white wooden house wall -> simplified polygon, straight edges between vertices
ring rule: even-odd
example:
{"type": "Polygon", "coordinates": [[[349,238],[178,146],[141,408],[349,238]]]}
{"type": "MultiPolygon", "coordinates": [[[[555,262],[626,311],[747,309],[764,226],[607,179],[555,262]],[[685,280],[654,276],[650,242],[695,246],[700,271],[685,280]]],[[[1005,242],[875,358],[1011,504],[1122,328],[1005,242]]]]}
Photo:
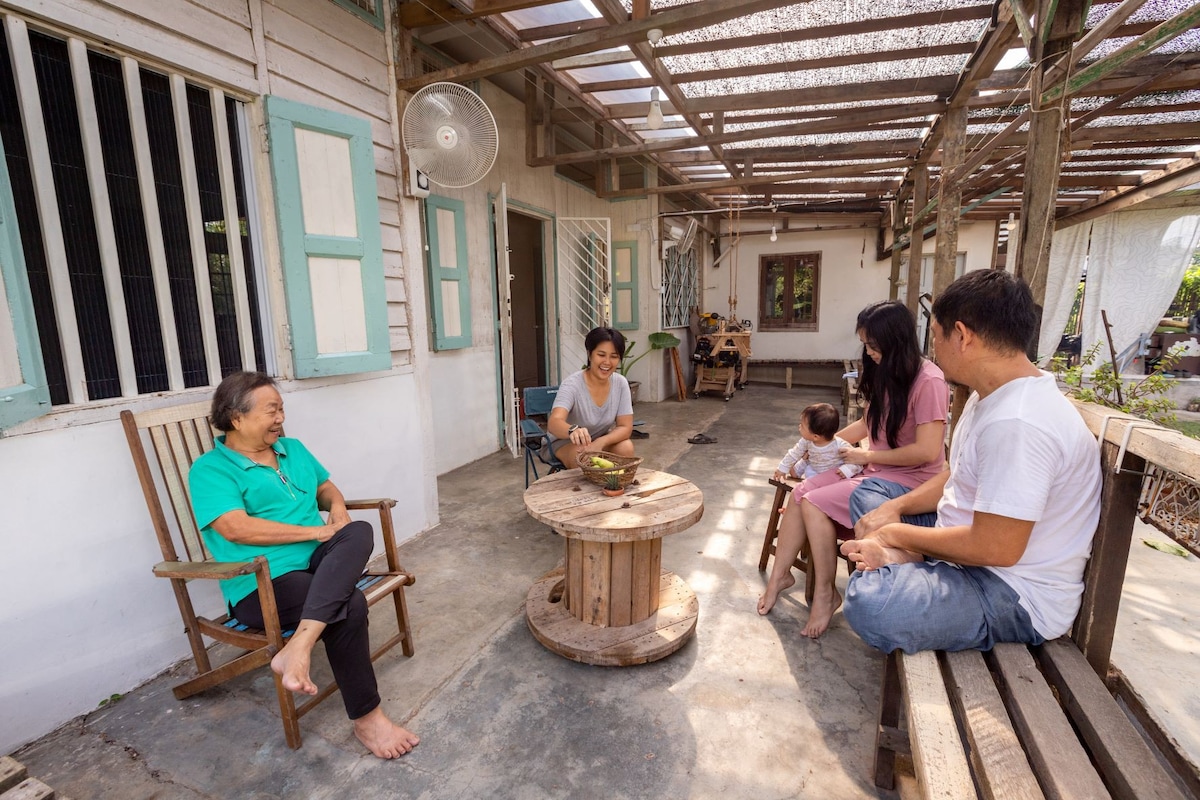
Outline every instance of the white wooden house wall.
{"type": "MultiPolygon", "coordinates": [[[[387,34],[329,0],[120,0],[5,0],[0,13],[19,15],[33,28],[76,37],[165,72],[173,71],[247,102],[252,122],[253,163],[273,331],[286,404],[289,432],[303,438],[351,495],[398,497],[395,521],[402,539],[437,524],[437,504],[428,394],[416,352],[424,350],[423,301],[421,259],[408,263],[409,253],[420,253],[414,201],[402,198],[398,187],[399,157],[387,34]],[[391,371],[294,381],[282,326],[286,316],[260,99],[270,94],[369,120],[374,147],[392,362],[391,371]]],[[[149,397],[95,402],[59,410],[6,431],[0,442],[0,481],[6,515],[0,527],[0,628],[4,641],[0,670],[0,750],[5,753],[144,681],[188,654],[169,582],[154,579],[149,568],[161,558],[117,417],[121,408],[141,409],[210,396],[206,388],[149,397]]],[[[221,608],[217,592],[197,593],[202,612],[221,608]]]]}
{"type": "MultiPolygon", "coordinates": [[[[637,240],[642,290],[639,295],[639,330],[625,331],[629,338],[644,340],[646,333],[658,330],[658,295],[650,289],[651,273],[649,224],[644,232],[630,231],[630,225],[650,218],[652,205],[647,199],[617,202],[598,199],[589,189],[555,175],[553,167],[529,168],[525,163],[524,105],[486,82],[480,91],[496,119],[502,142],[495,165],[482,181],[464,189],[447,189],[433,185],[433,194],[464,201],[467,218],[467,242],[471,267],[472,347],[430,354],[430,390],[433,395],[433,424],[439,474],[494,452],[501,445],[497,403],[498,393],[497,332],[494,307],[496,284],[492,253],[490,196],[498,196],[504,183],[511,208],[528,214],[531,207],[560,217],[611,217],[613,241],[637,240]]],[[[658,399],[658,383],[644,386],[642,397],[658,399]]],[[[550,247],[545,254],[551,271],[554,267],[554,249],[550,247]]],[[[549,295],[553,295],[553,275],[548,273],[549,295]]],[[[640,372],[652,359],[647,358],[636,367],[640,372]]],[[[549,352],[554,353],[554,341],[550,341],[549,352]]]]}
{"type": "MultiPolygon", "coordinates": [[[[753,359],[843,360],[861,357],[862,349],[853,326],[858,313],[868,303],[889,298],[890,260],[876,261],[876,229],[868,227],[858,230],[825,231],[813,233],[790,233],[779,228],[777,243],[762,235],[743,237],[737,253],[705,273],[704,312],[715,312],[728,317],[731,282],[737,299],[736,318],[752,320],[752,341],[753,359]],[[759,258],[765,254],[821,253],[819,280],[819,328],[815,331],[759,331],[759,258]]],[[[994,245],[995,223],[978,221],[960,223],[958,250],[966,255],[966,271],[990,267],[994,245]]],[[[924,253],[934,253],[935,239],[925,241],[924,253]]],[[[807,224],[800,217],[793,227],[803,227],[807,224]]],[[[730,240],[722,239],[722,252],[730,240]]]]}

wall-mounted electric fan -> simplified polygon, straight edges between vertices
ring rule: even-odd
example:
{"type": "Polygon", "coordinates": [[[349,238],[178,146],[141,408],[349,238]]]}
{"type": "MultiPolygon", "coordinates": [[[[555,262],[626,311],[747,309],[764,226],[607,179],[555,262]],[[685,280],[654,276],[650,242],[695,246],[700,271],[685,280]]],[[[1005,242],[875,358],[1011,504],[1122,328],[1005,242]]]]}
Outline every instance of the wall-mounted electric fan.
{"type": "Polygon", "coordinates": [[[698,224],[695,218],[689,217],[686,229],[673,225],[668,226],[668,238],[664,238],[662,242],[662,258],[666,258],[668,249],[675,248],[681,253],[685,253],[693,246],[698,229],[698,224]]]}
{"type": "Polygon", "coordinates": [[[402,139],[413,173],[409,184],[415,196],[428,196],[428,180],[446,188],[460,188],[472,185],[482,179],[492,168],[498,152],[498,127],[489,108],[478,94],[459,84],[447,82],[438,82],[423,87],[414,94],[405,107],[402,119],[402,139]],[[420,177],[427,176],[422,194],[420,177]]]}

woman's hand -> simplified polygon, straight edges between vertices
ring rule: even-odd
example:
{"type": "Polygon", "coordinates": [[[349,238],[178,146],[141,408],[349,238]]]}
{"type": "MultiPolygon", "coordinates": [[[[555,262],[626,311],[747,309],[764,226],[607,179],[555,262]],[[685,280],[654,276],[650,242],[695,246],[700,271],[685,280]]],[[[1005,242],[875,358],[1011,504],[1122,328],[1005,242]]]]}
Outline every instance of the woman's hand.
{"type": "Polygon", "coordinates": [[[592,438],[588,429],[582,426],[569,433],[568,438],[573,444],[583,450],[595,449],[589,446],[592,444],[592,438]]]}
{"type": "Polygon", "coordinates": [[[845,463],[853,464],[863,466],[870,464],[871,451],[860,447],[848,447],[839,448],[839,453],[845,463]]]}

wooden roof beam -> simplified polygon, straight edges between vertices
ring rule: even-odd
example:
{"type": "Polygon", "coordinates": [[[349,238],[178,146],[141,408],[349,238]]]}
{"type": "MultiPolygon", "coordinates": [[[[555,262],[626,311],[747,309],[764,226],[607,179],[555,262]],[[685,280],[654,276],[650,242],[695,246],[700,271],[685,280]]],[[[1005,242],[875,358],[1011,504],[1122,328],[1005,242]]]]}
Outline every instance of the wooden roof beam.
{"type": "Polygon", "coordinates": [[[1111,72],[1136,60],[1183,33],[1200,24],[1200,3],[1192,6],[1159,25],[1149,32],[1128,43],[1108,56],[1080,69],[1076,73],[1044,90],[1041,95],[1042,104],[1048,104],[1065,95],[1074,96],[1079,89],[1097,80],[1111,72]]]}
{"type": "Polygon", "coordinates": [[[560,0],[476,0],[472,3],[453,3],[448,0],[414,0],[407,2],[401,2],[398,7],[400,24],[405,28],[413,29],[427,26],[460,22],[509,11],[551,4],[560,0]]]}
{"type": "Polygon", "coordinates": [[[937,24],[985,19],[992,15],[992,3],[927,12],[862,20],[852,22],[727,38],[716,41],[704,41],[656,47],[657,55],[662,58],[693,54],[707,54],[715,49],[726,50],[776,45],[802,41],[929,26],[937,24]]]}
{"type": "MultiPolygon", "coordinates": [[[[991,24],[981,37],[973,54],[965,65],[948,97],[948,108],[964,107],[984,79],[992,75],[997,65],[1008,51],[1017,34],[1017,26],[1013,16],[1012,6],[1001,3],[996,8],[996,14],[991,24]]],[[[934,151],[940,147],[946,126],[946,115],[942,114],[933,124],[916,157],[916,163],[921,164],[929,161],[934,151]]],[[[911,176],[907,176],[903,186],[911,186],[911,176]]]]}
{"type": "Polygon", "coordinates": [[[907,165],[905,161],[883,162],[867,167],[860,165],[842,166],[819,168],[808,171],[776,176],[766,180],[761,176],[738,177],[715,181],[694,182],[681,186],[673,185],[653,187],[646,189],[621,190],[607,193],[601,196],[608,198],[640,196],[647,194],[677,193],[681,191],[708,191],[714,189],[729,188],[745,186],[779,186],[789,181],[831,177],[853,177],[874,171],[900,168],[907,165]]]}
{"type": "Polygon", "coordinates": [[[1090,202],[1056,219],[1054,225],[1056,231],[1103,215],[1128,208],[1139,203],[1189,186],[1200,181],[1200,152],[1189,158],[1179,160],[1161,171],[1144,176],[1138,187],[1114,196],[1090,202]]]}
{"type": "Polygon", "coordinates": [[[397,81],[397,89],[411,91],[437,81],[466,81],[517,70],[571,56],[644,41],[648,31],[657,28],[670,32],[702,28],[752,13],[794,5],[805,0],[700,0],[695,3],[661,12],[648,19],[608,24],[604,28],[537,45],[530,46],[423,75],[402,78],[397,81]]]}
{"type": "Polygon", "coordinates": [[[643,142],[577,153],[557,154],[539,160],[537,165],[578,163],[606,158],[665,152],[774,137],[808,135],[820,133],[851,131],[871,131],[870,123],[890,121],[900,115],[927,114],[936,113],[944,107],[942,103],[928,103],[906,108],[890,107],[883,109],[868,108],[861,110],[851,110],[831,118],[800,123],[695,136],[654,139],[643,142]]]}

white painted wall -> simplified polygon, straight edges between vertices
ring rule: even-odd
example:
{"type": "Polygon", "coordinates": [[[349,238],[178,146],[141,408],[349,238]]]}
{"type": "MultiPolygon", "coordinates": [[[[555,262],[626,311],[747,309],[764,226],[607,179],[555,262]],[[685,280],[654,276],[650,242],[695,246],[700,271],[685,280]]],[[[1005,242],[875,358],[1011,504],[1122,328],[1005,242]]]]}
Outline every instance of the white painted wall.
{"type": "MultiPolygon", "coordinates": [[[[0,13],[19,13],[36,30],[42,20],[143,60],[220,86],[248,104],[254,122],[261,123],[260,96],[269,93],[369,119],[373,133],[393,367],[390,371],[294,382],[280,331],[286,320],[269,170],[261,143],[253,143],[267,286],[291,434],[304,439],[349,497],[393,497],[400,501],[393,516],[399,538],[406,538],[437,523],[437,492],[425,360],[426,345],[421,260],[407,255],[419,251],[414,202],[400,198],[395,105],[387,34],[328,0],[126,0],[7,0],[0,13]]],[[[62,408],[7,431],[0,441],[0,484],[5,502],[0,542],[0,753],[8,752],[150,678],[190,654],[169,583],[153,577],[151,567],[162,559],[117,416],[122,407],[138,410],[209,398],[209,390],[190,391],[62,408]]],[[[218,613],[222,604],[215,586],[203,586],[192,595],[203,613],[218,613]]]]}
{"type": "MultiPolygon", "coordinates": [[[[751,320],[753,359],[837,360],[860,357],[862,351],[853,327],[858,313],[865,305],[889,297],[890,259],[876,262],[876,229],[868,227],[862,229],[805,233],[777,230],[778,240],[772,244],[766,235],[743,236],[736,253],[726,259],[715,269],[707,267],[704,274],[704,311],[751,320]],[[760,331],[759,326],[759,260],[762,255],[778,253],[821,253],[818,331],[760,331]],[[729,296],[736,299],[736,308],[731,312],[729,296]]],[[[960,222],[958,250],[966,253],[966,271],[991,267],[995,223],[982,221],[960,222]]],[[[924,243],[924,253],[933,253],[937,243],[931,238],[924,243]]],[[[792,223],[792,227],[812,226],[801,215],[792,223]]],[[[722,240],[723,251],[729,239],[722,240]]]]}
{"type": "MultiPolygon", "coordinates": [[[[501,143],[495,166],[479,183],[461,190],[432,186],[433,194],[464,201],[470,269],[473,343],[470,348],[428,354],[437,468],[439,475],[502,448],[503,444],[499,423],[498,335],[495,308],[496,279],[494,269],[489,197],[498,197],[504,183],[510,203],[522,213],[560,217],[611,217],[613,241],[638,240],[639,330],[625,332],[628,338],[639,340],[644,348],[647,333],[658,330],[660,296],[651,290],[651,224],[642,232],[630,232],[630,225],[649,218],[651,205],[647,200],[606,201],[573,182],[557,177],[552,167],[529,168],[525,162],[524,105],[486,82],[479,91],[496,118],[501,143]]],[[[643,379],[642,399],[658,399],[662,390],[660,372],[652,367],[662,362],[658,353],[638,363],[634,376],[643,379]]],[[[548,294],[552,300],[554,289],[554,240],[548,243],[548,294]]],[[[558,346],[553,338],[547,347],[552,363],[558,346]]],[[[553,325],[553,313],[548,314],[548,326],[553,325]]]]}

